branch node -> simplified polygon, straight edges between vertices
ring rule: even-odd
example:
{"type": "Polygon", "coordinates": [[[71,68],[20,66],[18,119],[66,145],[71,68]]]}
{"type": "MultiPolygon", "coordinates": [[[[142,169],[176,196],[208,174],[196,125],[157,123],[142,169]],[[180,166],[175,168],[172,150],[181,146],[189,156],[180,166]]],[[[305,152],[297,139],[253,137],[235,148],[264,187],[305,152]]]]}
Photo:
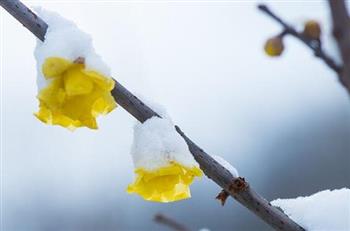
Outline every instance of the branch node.
{"type": "Polygon", "coordinates": [[[249,185],[245,180],[245,178],[241,177],[239,177],[229,184],[229,191],[224,190],[224,188],[216,197],[216,199],[220,201],[222,206],[224,206],[226,202],[226,201],[230,194],[229,192],[235,194],[240,193],[247,189],[249,186],[249,185]]]}
{"type": "Polygon", "coordinates": [[[245,180],[245,178],[241,177],[239,177],[235,179],[229,186],[229,190],[234,193],[239,193],[246,190],[249,186],[249,185],[245,180]]]}
{"type": "Polygon", "coordinates": [[[220,201],[221,205],[224,206],[226,201],[229,196],[229,193],[227,191],[223,190],[216,196],[216,199],[220,201]]]}
{"type": "Polygon", "coordinates": [[[78,64],[85,64],[85,58],[83,57],[79,57],[73,61],[75,62],[73,63],[78,64]]]}

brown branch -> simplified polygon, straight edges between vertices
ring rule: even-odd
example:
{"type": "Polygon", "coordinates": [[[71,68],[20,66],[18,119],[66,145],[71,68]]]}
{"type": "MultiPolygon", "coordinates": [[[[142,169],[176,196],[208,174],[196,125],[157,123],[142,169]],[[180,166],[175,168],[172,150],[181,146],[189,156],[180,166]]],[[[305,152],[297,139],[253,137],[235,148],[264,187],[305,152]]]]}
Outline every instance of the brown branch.
{"type": "Polygon", "coordinates": [[[159,213],[154,216],[154,220],[155,222],[166,226],[176,231],[191,231],[185,225],[181,224],[173,219],[164,215],[160,213],[159,213]]]}
{"type": "MultiPolygon", "coordinates": [[[[198,146],[183,133],[178,126],[175,126],[176,131],[181,135],[186,142],[190,151],[207,177],[211,179],[240,203],[247,208],[272,227],[277,230],[304,230],[301,226],[296,223],[281,211],[277,208],[273,206],[261,196],[255,192],[243,178],[235,178],[232,174],[198,146]]],[[[118,82],[116,82],[116,87],[112,90],[112,94],[118,104],[121,106],[138,120],[143,122],[154,116],[160,116],[135,96],[118,82]]],[[[19,12],[13,13],[12,11],[24,10],[24,14],[27,12],[26,7],[19,0],[0,0],[0,4],[22,23],[27,25],[26,27],[31,31],[36,29],[36,20],[42,21],[40,18],[33,14],[26,14],[26,17],[17,17],[22,14],[19,12]],[[20,7],[16,7],[12,5],[20,5],[20,7]]],[[[39,35],[35,34],[39,39],[44,40],[47,26],[41,30],[39,35]]]]}
{"type": "MultiPolygon", "coordinates": [[[[312,39],[304,35],[303,33],[299,32],[293,27],[287,23],[273,12],[264,4],[257,5],[260,10],[280,24],[282,26],[283,30],[280,36],[290,35],[296,38],[312,50],[315,56],[319,58],[331,69],[337,74],[339,82],[344,86],[350,94],[350,77],[347,79],[343,78],[342,71],[343,67],[336,64],[334,60],[323,50],[321,42],[319,39],[312,39]]],[[[330,3],[336,2],[340,2],[337,0],[333,1],[333,0],[329,0],[330,3]]],[[[350,56],[348,53],[349,63],[350,65],[350,56]]],[[[350,49],[347,50],[350,52],[350,49]]],[[[348,47],[349,47],[349,42],[348,47]]]]}
{"type": "Polygon", "coordinates": [[[44,41],[46,32],[48,25],[40,18],[27,7],[19,1],[15,0],[0,0],[0,5],[22,24],[25,27],[29,30],[38,38],[42,41],[44,41]]]}
{"type": "Polygon", "coordinates": [[[344,0],[328,0],[331,12],[332,17],[333,29],[333,35],[336,39],[339,51],[340,51],[343,63],[343,68],[340,74],[341,81],[343,85],[350,89],[350,21],[345,2],[344,0]]]}

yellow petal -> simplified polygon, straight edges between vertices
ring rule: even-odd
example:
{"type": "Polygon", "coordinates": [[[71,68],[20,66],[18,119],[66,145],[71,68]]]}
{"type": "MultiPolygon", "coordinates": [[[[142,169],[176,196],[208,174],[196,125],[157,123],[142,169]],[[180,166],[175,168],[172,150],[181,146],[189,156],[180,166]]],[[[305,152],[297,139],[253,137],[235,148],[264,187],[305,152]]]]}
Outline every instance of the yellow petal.
{"type": "Polygon", "coordinates": [[[141,168],[136,169],[135,172],[137,176],[134,183],[129,185],[127,189],[127,193],[134,193],[138,194],[146,200],[158,202],[171,202],[186,199],[191,196],[189,186],[193,182],[194,177],[198,177],[202,175],[201,170],[197,167],[188,168],[178,163],[174,162],[167,166],[151,171],[141,168]]]}
{"type": "Polygon", "coordinates": [[[101,97],[96,100],[93,104],[92,109],[92,115],[96,117],[100,114],[106,114],[113,110],[114,109],[116,105],[115,104],[112,100],[113,99],[114,101],[114,98],[113,97],[105,96],[106,97],[101,97]]]}
{"type": "Polygon", "coordinates": [[[91,78],[91,80],[95,82],[99,87],[105,90],[111,91],[114,87],[115,86],[115,82],[113,79],[106,77],[103,75],[95,71],[89,70],[83,70],[83,73],[87,75],[87,76],[91,78]]]}
{"type": "Polygon", "coordinates": [[[93,83],[89,77],[83,73],[82,68],[83,70],[83,65],[74,65],[74,67],[70,68],[63,74],[64,84],[65,92],[66,90],[67,95],[71,96],[87,94],[91,93],[94,87],[93,83]]]}
{"type": "Polygon", "coordinates": [[[45,103],[47,105],[51,105],[51,109],[56,109],[60,107],[63,103],[64,102],[66,97],[66,93],[63,88],[63,83],[62,79],[58,78],[53,80],[52,81],[46,88],[45,88],[40,91],[37,97],[40,101],[45,103]]]}
{"type": "Polygon", "coordinates": [[[81,123],[79,121],[75,121],[71,119],[68,117],[56,112],[54,112],[47,108],[46,105],[41,103],[39,112],[35,113],[35,116],[40,120],[43,122],[51,125],[54,124],[60,125],[67,128],[71,130],[73,130],[77,127],[81,127],[81,123]]]}
{"type": "Polygon", "coordinates": [[[72,64],[70,61],[59,57],[50,57],[46,59],[42,67],[42,72],[47,79],[59,76],[60,75],[69,68],[72,64]]]}

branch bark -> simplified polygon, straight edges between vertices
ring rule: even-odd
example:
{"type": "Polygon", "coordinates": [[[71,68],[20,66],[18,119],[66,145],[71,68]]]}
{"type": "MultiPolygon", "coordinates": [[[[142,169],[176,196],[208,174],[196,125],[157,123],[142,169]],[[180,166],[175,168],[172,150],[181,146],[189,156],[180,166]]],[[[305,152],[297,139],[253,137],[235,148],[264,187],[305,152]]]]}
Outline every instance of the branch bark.
{"type": "Polygon", "coordinates": [[[191,231],[185,225],[181,224],[173,219],[162,214],[156,214],[154,218],[154,221],[158,223],[166,226],[176,231],[191,231]]]}
{"type": "Polygon", "coordinates": [[[36,37],[42,41],[44,41],[46,32],[48,25],[40,18],[27,7],[19,1],[15,0],[14,1],[8,0],[0,0],[0,5],[22,24],[25,27],[33,33],[36,37]]]}
{"type": "Polygon", "coordinates": [[[328,0],[331,12],[333,27],[333,35],[337,42],[338,48],[341,54],[343,63],[343,68],[341,72],[340,71],[340,76],[341,80],[346,87],[350,90],[350,21],[345,2],[344,0],[328,0]]]}
{"type": "MultiPolygon", "coordinates": [[[[319,58],[331,69],[337,74],[339,81],[347,91],[350,95],[350,48],[350,43],[346,43],[346,37],[349,38],[349,29],[346,33],[340,32],[335,33],[341,41],[342,47],[344,51],[344,55],[341,55],[347,57],[349,63],[347,68],[344,64],[344,68],[335,63],[335,61],[323,50],[321,45],[321,41],[314,40],[307,37],[302,33],[299,32],[293,27],[287,23],[273,12],[264,4],[257,5],[260,10],[280,24],[283,29],[281,36],[290,35],[296,38],[303,43],[312,50],[315,56],[319,58]]],[[[335,11],[337,12],[342,8],[339,5],[342,0],[329,0],[330,4],[333,5],[335,11]]],[[[338,27],[347,27],[341,24],[347,20],[343,18],[341,20],[339,17],[338,27]]],[[[340,31],[338,29],[334,31],[340,31]]]]}
{"type": "MultiPolygon", "coordinates": [[[[226,191],[231,196],[276,230],[282,230],[299,231],[304,230],[301,226],[296,223],[280,210],[272,205],[260,195],[255,192],[243,178],[235,178],[232,174],[198,146],[185,135],[178,126],[175,126],[176,131],[181,135],[186,142],[190,151],[207,177],[211,179],[226,191]]],[[[23,4],[18,0],[0,0],[0,5],[3,7],[35,35],[42,41],[44,41],[46,30],[48,27],[45,22],[33,13],[23,4]],[[38,24],[42,25],[39,27],[36,25],[38,24]]],[[[154,116],[161,117],[118,82],[116,82],[116,87],[112,90],[112,94],[118,104],[121,106],[133,116],[141,123],[154,116]]]]}

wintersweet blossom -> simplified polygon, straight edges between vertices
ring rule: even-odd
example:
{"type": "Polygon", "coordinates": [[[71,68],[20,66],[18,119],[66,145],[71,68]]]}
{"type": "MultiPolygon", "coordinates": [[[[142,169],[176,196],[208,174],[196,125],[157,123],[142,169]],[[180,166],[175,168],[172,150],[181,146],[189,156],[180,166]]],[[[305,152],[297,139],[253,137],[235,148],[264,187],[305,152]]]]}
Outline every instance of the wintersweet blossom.
{"type": "Polygon", "coordinates": [[[96,117],[101,114],[106,114],[115,108],[116,104],[110,92],[114,87],[114,80],[94,70],[85,70],[84,59],[80,58],[75,62],[59,57],[49,57],[44,62],[42,66],[42,73],[47,81],[47,86],[40,90],[37,97],[39,100],[39,111],[35,114],[38,119],[47,124],[59,125],[71,129],[84,126],[94,129],[97,129],[96,117]]]}
{"type": "Polygon", "coordinates": [[[127,193],[137,193],[146,200],[158,202],[169,202],[176,201],[184,199],[191,197],[189,186],[190,186],[196,176],[198,177],[202,175],[201,170],[197,167],[188,168],[178,163],[174,162],[167,166],[158,168],[158,169],[151,171],[142,168],[138,168],[134,171],[137,175],[136,179],[134,183],[129,185],[127,189],[127,193]]]}
{"type": "Polygon", "coordinates": [[[112,97],[111,92],[115,84],[114,80],[110,76],[110,69],[96,52],[93,46],[92,39],[90,35],[80,30],[73,22],[66,19],[54,12],[49,11],[42,8],[35,8],[37,13],[49,26],[46,32],[44,41],[38,40],[34,53],[37,64],[37,78],[39,106],[39,111],[35,113],[36,117],[45,123],[49,124],[58,125],[71,129],[84,126],[93,129],[97,128],[96,117],[101,114],[106,114],[116,107],[116,103],[112,97]]]}
{"type": "Polygon", "coordinates": [[[195,177],[203,176],[198,164],[194,159],[185,142],[176,131],[169,117],[165,114],[164,118],[153,117],[142,124],[137,124],[134,128],[134,138],[131,153],[134,161],[136,178],[134,182],[128,186],[127,193],[136,193],[146,200],[165,203],[191,198],[190,187],[195,177]]]}

